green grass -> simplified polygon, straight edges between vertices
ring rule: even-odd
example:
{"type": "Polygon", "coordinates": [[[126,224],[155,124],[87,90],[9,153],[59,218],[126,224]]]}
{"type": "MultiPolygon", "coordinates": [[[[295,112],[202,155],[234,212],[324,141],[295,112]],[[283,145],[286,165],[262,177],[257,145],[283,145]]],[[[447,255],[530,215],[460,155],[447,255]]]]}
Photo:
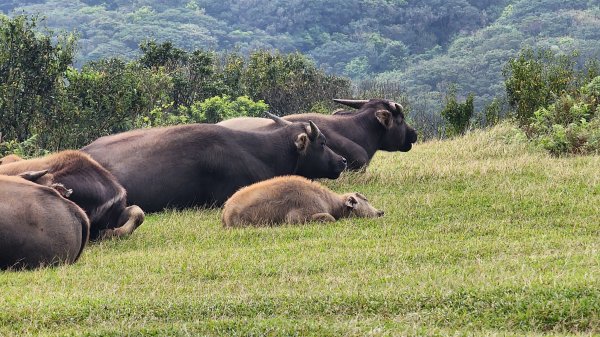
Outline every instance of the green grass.
{"type": "Polygon", "coordinates": [[[457,140],[419,144],[409,153],[378,153],[366,173],[344,175],[339,181],[322,181],[337,192],[362,191],[376,207],[387,211],[383,219],[349,219],[330,224],[225,230],[221,227],[219,210],[193,210],[152,214],[132,237],[90,245],[75,265],[34,271],[0,273],[0,335],[68,335],[113,336],[215,335],[248,336],[273,335],[359,336],[436,335],[600,335],[600,156],[554,158],[526,146],[508,125],[485,132],[475,132],[457,140]]]}

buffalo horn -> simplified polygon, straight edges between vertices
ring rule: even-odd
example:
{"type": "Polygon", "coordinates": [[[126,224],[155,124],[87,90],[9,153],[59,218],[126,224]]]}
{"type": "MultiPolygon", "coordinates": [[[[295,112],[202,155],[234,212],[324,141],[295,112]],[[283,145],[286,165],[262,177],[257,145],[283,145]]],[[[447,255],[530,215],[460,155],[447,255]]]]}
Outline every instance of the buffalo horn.
{"type": "Polygon", "coordinates": [[[29,171],[19,174],[19,176],[27,180],[34,182],[41,177],[47,174],[48,172],[48,170],[43,170],[39,171],[29,171]]]}
{"type": "Polygon", "coordinates": [[[312,141],[316,140],[320,132],[319,128],[310,120],[309,119],[309,124],[311,128],[309,136],[309,139],[312,141]]]}
{"type": "Polygon", "coordinates": [[[284,126],[292,124],[292,122],[285,120],[280,117],[275,115],[268,112],[265,112],[266,116],[271,119],[277,124],[281,126],[284,126]]]}
{"type": "Polygon", "coordinates": [[[369,100],[361,100],[341,99],[333,99],[334,102],[348,106],[354,108],[359,109],[365,104],[369,102],[369,100]]]}
{"type": "Polygon", "coordinates": [[[403,111],[403,106],[401,104],[394,102],[392,103],[395,105],[395,109],[397,112],[398,113],[402,113],[403,111]]]}

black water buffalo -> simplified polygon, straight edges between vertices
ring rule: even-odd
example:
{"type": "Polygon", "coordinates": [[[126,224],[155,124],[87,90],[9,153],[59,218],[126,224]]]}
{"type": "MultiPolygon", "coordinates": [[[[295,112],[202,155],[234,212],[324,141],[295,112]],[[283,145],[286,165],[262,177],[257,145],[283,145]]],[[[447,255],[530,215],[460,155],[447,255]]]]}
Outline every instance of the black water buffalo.
{"type": "Polygon", "coordinates": [[[74,203],[64,198],[56,189],[34,183],[17,176],[0,176],[0,269],[15,268],[34,268],[62,263],[72,263],[77,260],[88,241],[89,231],[89,221],[84,211],[74,203]]]}
{"type": "MultiPolygon", "coordinates": [[[[235,191],[241,187],[276,176],[292,174],[302,175],[308,178],[337,178],[346,166],[346,160],[326,146],[326,139],[312,121],[308,123],[293,123],[269,132],[252,132],[233,130],[213,124],[194,124],[136,130],[100,138],[82,149],[115,175],[128,192],[128,202],[137,204],[146,211],[159,211],[166,207],[181,208],[197,205],[204,206],[214,206],[223,204],[235,191]]],[[[277,118],[277,123],[288,123],[277,118]]]]}
{"type": "MultiPolygon", "coordinates": [[[[347,158],[349,170],[359,170],[367,166],[377,150],[406,152],[412,148],[412,144],[417,141],[417,132],[406,123],[402,106],[392,101],[380,99],[362,100],[353,100],[335,99],[336,102],[358,109],[356,112],[338,112],[334,115],[326,115],[311,113],[285,116],[283,119],[294,122],[312,120],[316,122],[328,140],[328,144],[333,151],[347,158]]],[[[242,117],[224,121],[217,124],[236,130],[271,130],[280,126],[271,120],[264,118],[256,118],[242,117]]]]}
{"type": "Polygon", "coordinates": [[[79,151],[63,151],[45,157],[27,160],[20,160],[7,164],[0,165],[0,175],[18,175],[25,172],[46,170],[47,174],[40,178],[37,182],[44,185],[61,184],[69,191],[66,196],[85,211],[90,221],[90,239],[95,240],[115,236],[123,236],[131,233],[144,221],[144,212],[137,206],[126,207],[126,191],[117,181],[115,177],[101,166],[88,155],[79,151]]]}

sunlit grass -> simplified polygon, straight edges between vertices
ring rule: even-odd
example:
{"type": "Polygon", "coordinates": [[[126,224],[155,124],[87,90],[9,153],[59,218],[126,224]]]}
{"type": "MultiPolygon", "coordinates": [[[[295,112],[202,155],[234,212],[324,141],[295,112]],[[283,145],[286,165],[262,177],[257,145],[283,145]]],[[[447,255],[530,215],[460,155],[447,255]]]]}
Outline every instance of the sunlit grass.
{"type": "Polygon", "coordinates": [[[169,211],[151,215],[132,237],[90,245],[76,265],[34,271],[0,273],[0,336],[9,335],[261,335],[443,335],[466,334],[489,335],[599,334],[600,326],[600,157],[554,158],[528,147],[508,125],[485,132],[475,132],[460,139],[419,144],[409,153],[378,153],[366,173],[345,174],[339,181],[322,181],[337,192],[360,191],[367,195],[374,206],[386,210],[384,219],[347,219],[336,223],[270,228],[223,229],[218,210],[169,211]]]}

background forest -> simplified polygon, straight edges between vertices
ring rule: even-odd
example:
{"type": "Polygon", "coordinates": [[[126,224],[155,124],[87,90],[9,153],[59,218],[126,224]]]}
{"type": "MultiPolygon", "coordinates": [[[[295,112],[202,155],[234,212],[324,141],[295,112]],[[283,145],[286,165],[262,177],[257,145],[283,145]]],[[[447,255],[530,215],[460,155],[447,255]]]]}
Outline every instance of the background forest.
{"type": "MultiPolygon", "coordinates": [[[[338,97],[372,98],[379,97],[397,100],[407,107],[411,121],[425,138],[459,134],[471,125],[489,125],[508,114],[509,105],[527,131],[543,129],[545,133],[560,133],[561,152],[578,152],[563,144],[579,140],[566,140],[568,131],[554,128],[557,118],[537,118],[545,127],[529,127],[535,112],[558,101],[565,102],[566,110],[580,103],[585,107],[559,123],[566,129],[583,115],[586,123],[593,119],[597,103],[594,96],[580,92],[598,73],[597,59],[600,54],[600,5],[595,0],[447,0],[339,0],[327,1],[267,0],[172,0],[74,0],[10,0],[0,3],[0,10],[11,18],[30,18],[39,15],[39,20],[24,19],[17,23],[4,20],[4,42],[14,38],[21,32],[50,30],[37,47],[4,43],[3,69],[33,67],[21,75],[8,71],[3,92],[2,119],[5,138],[23,141],[37,134],[36,144],[52,149],[78,146],[100,135],[136,127],[189,122],[212,122],[237,115],[260,115],[266,108],[280,114],[314,111],[329,112],[335,108],[329,98],[338,97]],[[45,134],[40,131],[61,129],[67,123],[84,131],[64,130],[61,136],[45,134]],[[55,71],[43,80],[36,68],[55,71]],[[25,100],[27,106],[16,104],[18,96],[25,100]],[[526,78],[536,78],[537,82],[527,83],[526,78]]],[[[31,44],[40,37],[29,36],[31,44]]]]}
{"type": "Polygon", "coordinates": [[[290,0],[134,0],[9,0],[0,5],[0,12],[13,13],[43,14],[50,28],[76,31],[79,35],[76,63],[79,67],[89,61],[118,56],[130,59],[140,55],[139,43],[150,38],[160,42],[170,41],[176,47],[186,50],[196,49],[238,51],[245,55],[258,49],[278,50],[284,53],[298,51],[312,58],[319,67],[330,73],[347,76],[355,80],[375,80],[381,83],[391,83],[404,90],[410,97],[431,105],[431,109],[439,110],[441,99],[451,82],[457,84],[458,95],[464,96],[473,91],[475,107],[483,106],[503,90],[501,70],[506,61],[524,46],[549,48],[558,52],[578,50],[582,58],[597,56],[600,39],[600,5],[594,0],[387,0],[318,0],[312,1],[290,0]]]}

